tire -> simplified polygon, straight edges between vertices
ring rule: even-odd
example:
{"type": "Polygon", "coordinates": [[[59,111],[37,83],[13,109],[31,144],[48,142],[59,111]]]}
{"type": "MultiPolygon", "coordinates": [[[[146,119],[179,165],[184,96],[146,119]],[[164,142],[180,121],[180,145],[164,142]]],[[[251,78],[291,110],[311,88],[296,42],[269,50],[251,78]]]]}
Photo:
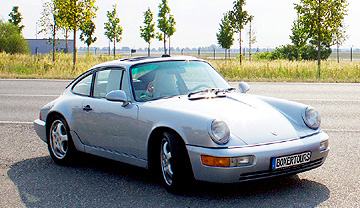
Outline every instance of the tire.
{"type": "Polygon", "coordinates": [[[189,157],[185,146],[181,140],[171,132],[164,132],[162,135],[160,149],[160,164],[161,172],[163,183],[168,191],[172,193],[183,193],[191,182],[194,180],[193,174],[189,157]]]}
{"type": "Polygon", "coordinates": [[[47,130],[48,144],[48,148],[50,155],[55,162],[56,163],[60,165],[65,165],[63,166],[71,165],[73,162],[76,151],[76,149],[72,141],[70,130],[64,118],[60,116],[56,115],[50,120],[50,125],[48,131],[47,130]]]}

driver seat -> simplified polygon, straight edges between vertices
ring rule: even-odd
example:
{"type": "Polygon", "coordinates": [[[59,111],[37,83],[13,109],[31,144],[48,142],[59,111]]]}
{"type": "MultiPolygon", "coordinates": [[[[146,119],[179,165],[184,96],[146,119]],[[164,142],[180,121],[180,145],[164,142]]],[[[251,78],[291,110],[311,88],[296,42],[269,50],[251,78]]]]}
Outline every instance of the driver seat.
{"type": "Polygon", "coordinates": [[[165,70],[158,70],[155,76],[154,83],[154,98],[179,95],[180,94],[176,86],[174,74],[170,74],[165,70]]]}

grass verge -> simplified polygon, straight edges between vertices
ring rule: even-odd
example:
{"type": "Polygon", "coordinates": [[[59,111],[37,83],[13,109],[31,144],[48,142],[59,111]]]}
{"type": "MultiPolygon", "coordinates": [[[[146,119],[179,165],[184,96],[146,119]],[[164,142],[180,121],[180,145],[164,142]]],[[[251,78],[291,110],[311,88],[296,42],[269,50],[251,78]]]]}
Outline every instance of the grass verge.
{"type": "MultiPolygon", "coordinates": [[[[290,82],[360,82],[360,62],[341,61],[339,64],[335,61],[322,61],[321,70],[321,79],[318,78],[318,67],[316,61],[292,61],[282,60],[268,61],[266,60],[246,61],[240,66],[239,61],[234,59],[228,60],[212,60],[208,60],[213,67],[218,70],[220,74],[230,81],[241,81],[290,82]]],[[[73,71],[72,58],[72,54],[65,54],[57,53],[53,63],[51,54],[41,55],[23,55],[19,54],[15,55],[0,53],[0,78],[23,78],[46,79],[71,79],[76,77],[83,72],[95,65],[103,62],[113,60],[113,56],[102,55],[98,56],[92,55],[78,55],[76,69],[73,71]]]]}

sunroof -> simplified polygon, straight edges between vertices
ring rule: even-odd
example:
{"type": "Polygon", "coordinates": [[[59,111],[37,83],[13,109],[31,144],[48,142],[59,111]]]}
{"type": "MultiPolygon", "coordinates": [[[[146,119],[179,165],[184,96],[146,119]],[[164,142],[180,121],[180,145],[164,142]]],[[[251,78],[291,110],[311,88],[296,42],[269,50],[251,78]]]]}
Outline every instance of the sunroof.
{"type": "Polygon", "coordinates": [[[157,57],[135,57],[133,58],[128,58],[119,60],[122,61],[137,61],[149,59],[159,58],[157,57]]]}

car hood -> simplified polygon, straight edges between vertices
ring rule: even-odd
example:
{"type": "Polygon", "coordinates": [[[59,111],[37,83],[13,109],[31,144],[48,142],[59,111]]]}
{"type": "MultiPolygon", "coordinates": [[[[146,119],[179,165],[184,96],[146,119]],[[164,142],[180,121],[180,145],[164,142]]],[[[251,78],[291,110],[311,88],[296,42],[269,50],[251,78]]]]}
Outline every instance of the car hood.
{"type": "MultiPolygon", "coordinates": [[[[228,93],[227,97],[221,97],[215,98],[190,100],[185,96],[162,99],[154,102],[164,108],[169,108],[188,112],[192,112],[196,115],[202,114],[208,117],[221,119],[226,122],[230,129],[231,134],[242,140],[242,141],[248,145],[253,145],[280,141],[297,138],[299,137],[299,126],[293,122],[289,121],[285,116],[268,104],[250,95],[235,93],[228,93]]],[[[188,125],[192,125],[190,120],[188,125]]]]}

